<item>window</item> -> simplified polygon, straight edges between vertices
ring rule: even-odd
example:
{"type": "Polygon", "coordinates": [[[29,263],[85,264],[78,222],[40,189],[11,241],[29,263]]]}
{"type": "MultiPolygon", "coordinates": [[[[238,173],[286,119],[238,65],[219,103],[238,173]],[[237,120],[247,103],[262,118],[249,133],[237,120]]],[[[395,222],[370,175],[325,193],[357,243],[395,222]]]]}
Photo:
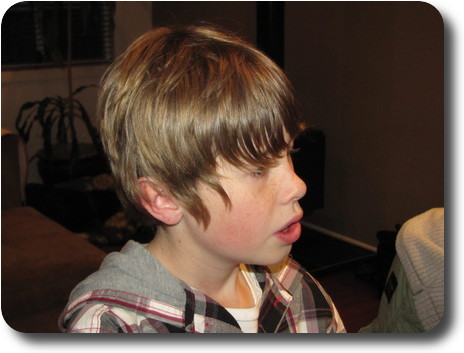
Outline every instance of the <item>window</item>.
{"type": "Polygon", "coordinates": [[[73,64],[82,64],[104,62],[111,60],[113,55],[113,26],[114,2],[96,2],[92,1],[84,2],[50,2],[35,1],[31,2],[21,2],[14,5],[6,12],[2,21],[1,33],[2,37],[2,70],[59,66],[64,65],[70,55],[73,64]],[[71,29],[70,35],[68,33],[69,24],[71,29]]]}

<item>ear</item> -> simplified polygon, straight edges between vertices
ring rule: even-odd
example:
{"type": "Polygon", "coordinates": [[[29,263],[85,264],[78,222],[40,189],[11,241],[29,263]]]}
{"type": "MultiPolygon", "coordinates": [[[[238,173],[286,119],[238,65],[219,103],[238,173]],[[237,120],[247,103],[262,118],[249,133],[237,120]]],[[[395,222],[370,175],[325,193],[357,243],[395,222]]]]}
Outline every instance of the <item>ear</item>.
{"type": "Polygon", "coordinates": [[[143,177],[138,179],[140,194],[140,201],[145,210],[155,218],[167,225],[174,225],[180,222],[182,218],[182,209],[166,189],[154,180],[151,178],[143,177]]]}

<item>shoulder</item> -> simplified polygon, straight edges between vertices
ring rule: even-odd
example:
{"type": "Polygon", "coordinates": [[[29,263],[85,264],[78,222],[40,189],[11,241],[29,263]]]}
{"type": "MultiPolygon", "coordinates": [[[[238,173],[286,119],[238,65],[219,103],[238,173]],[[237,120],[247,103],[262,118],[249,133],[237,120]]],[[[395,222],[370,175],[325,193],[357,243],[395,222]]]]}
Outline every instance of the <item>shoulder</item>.
{"type": "Polygon", "coordinates": [[[64,312],[60,318],[59,326],[62,331],[69,333],[167,333],[173,331],[174,327],[163,322],[153,315],[144,315],[138,311],[123,307],[102,302],[86,302],[74,311],[64,312]]]}
{"type": "Polygon", "coordinates": [[[129,332],[131,325],[134,321],[135,317],[131,317],[131,313],[122,309],[113,307],[113,306],[101,303],[96,303],[92,304],[86,304],[79,309],[73,312],[69,316],[65,315],[60,320],[60,328],[67,333],[114,333],[129,332]]]}
{"type": "Polygon", "coordinates": [[[397,240],[397,245],[402,244],[404,245],[410,242],[427,244],[427,246],[437,246],[443,248],[444,246],[444,208],[433,208],[406,221],[398,233],[397,240]]]}

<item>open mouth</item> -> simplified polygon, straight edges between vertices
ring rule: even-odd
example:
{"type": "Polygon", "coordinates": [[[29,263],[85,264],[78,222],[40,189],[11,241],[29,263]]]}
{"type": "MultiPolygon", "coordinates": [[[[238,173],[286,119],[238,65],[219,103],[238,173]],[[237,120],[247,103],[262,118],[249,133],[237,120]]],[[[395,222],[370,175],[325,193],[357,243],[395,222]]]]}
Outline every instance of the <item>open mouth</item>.
{"type": "Polygon", "coordinates": [[[276,235],[278,238],[287,244],[291,244],[297,241],[299,238],[301,234],[301,225],[299,222],[295,222],[277,232],[276,235]]]}

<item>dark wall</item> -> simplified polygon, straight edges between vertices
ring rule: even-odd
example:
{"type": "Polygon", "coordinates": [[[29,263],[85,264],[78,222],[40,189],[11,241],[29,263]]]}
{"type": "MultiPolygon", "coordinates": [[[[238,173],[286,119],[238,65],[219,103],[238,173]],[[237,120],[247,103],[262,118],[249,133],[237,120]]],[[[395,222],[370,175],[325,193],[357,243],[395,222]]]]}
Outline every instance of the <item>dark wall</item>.
{"type": "Polygon", "coordinates": [[[219,25],[227,29],[236,33],[243,38],[255,44],[256,44],[256,3],[251,1],[158,1],[152,2],[153,14],[153,25],[158,26],[177,24],[196,24],[203,21],[219,25]]]}
{"type": "Polygon", "coordinates": [[[430,208],[444,206],[444,31],[441,15],[430,5],[420,2],[287,2],[286,7],[286,48],[285,67],[300,96],[304,113],[315,127],[326,133],[325,207],[309,217],[316,224],[374,245],[376,230],[393,229],[395,224],[400,223],[430,208]]]}

